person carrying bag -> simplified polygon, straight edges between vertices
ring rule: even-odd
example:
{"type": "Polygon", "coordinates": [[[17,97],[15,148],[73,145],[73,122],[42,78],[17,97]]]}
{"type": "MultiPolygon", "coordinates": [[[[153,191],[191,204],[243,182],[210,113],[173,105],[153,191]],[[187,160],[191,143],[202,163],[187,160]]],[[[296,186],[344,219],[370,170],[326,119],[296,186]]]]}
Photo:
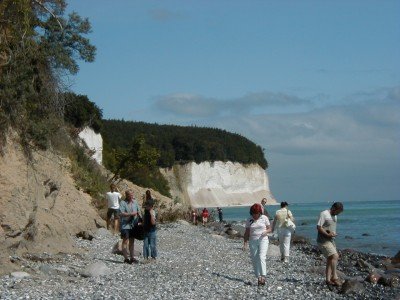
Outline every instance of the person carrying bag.
{"type": "Polygon", "coordinates": [[[273,231],[276,229],[278,232],[280,252],[281,254],[281,261],[287,263],[289,262],[290,244],[291,236],[294,232],[296,227],[293,216],[290,210],[288,210],[288,202],[281,202],[281,209],[277,210],[273,221],[272,230],[273,231]]]}

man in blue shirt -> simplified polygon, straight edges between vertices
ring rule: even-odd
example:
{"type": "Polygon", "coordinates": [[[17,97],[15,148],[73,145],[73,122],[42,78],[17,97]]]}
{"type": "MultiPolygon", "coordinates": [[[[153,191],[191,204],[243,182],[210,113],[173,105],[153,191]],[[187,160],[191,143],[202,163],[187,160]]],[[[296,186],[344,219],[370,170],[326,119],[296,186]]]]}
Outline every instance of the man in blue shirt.
{"type": "Polygon", "coordinates": [[[132,191],[128,189],[125,193],[125,200],[120,203],[121,230],[122,245],[122,249],[124,257],[125,258],[124,263],[132,264],[138,262],[134,257],[134,244],[133,229],[134,225],[137,220],[140,209],[132,191]]]}

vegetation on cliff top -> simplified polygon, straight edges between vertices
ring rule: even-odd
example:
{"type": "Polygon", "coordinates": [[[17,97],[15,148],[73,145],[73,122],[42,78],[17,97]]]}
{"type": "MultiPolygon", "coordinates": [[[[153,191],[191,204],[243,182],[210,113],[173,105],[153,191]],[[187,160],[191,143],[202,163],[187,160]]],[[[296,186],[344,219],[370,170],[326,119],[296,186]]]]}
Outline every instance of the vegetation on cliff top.
{"type": "Polygon", "coordinates": [[[205,161],[228,161],[239,162],[245,164],[255,163],[259,164],[262,168],[266,169],[268,165],[263,152],[262,148],[241,135],[214,128],[206,128],[191,126],[163,125],[117,120],[103,120],[103,127],[101,131],[104,141],[104,154],[103,156],[105,164],[115,170],[115,158],[119,152],[130,148],[131,141],[140,136],[144,136],[147,143],[159,151],[159,157],[156,164],[161,167],[171,167],[175,162],[184,163],[193,161],[197,163],[205,161]]]}

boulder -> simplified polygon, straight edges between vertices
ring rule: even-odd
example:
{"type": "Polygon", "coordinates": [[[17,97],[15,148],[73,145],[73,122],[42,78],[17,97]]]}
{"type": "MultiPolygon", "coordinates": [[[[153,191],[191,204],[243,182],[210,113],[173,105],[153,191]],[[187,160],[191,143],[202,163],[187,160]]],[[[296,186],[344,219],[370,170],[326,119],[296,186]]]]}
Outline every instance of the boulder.
{"type": "Polygon", "coordinates": [[[87,231],[80,231],[77,235],[76,233],[76,237],[91,241],[94,237],[92,233],[87,231]]]}
{"type": "Polygon", "coordinates": [[[180,223],[179,224],[187,226],[191,224],[185,220],[180,219],[176,221],[178,222],[176,223],[180,223]]]}
{"type": "Polygon", "coordinates": [[[379,278],[378,283],[388,287],[396,288],[400,286],[400,281],[399,277],[390,275],[388,274],[384,274],[379,278]]]}
{"type": "Polygon", "coordinates": [[[395,264],[400,263],[400,250],[391,260],[392,263],[395,264]]]}
{"type": "Polygon", "coordinates": [[[81,273],[82,276],[85,277],[95,277],[112,274],[109,268],[102,262],[98,262],[100,261],[93,263],[86,267],[81,273]]]}
{"type": "Polygon", "coordinates": [[[377,269],[375,267],[366,261],[362,259],[358,259],[356,263],[356,267],[359,267],[361,270],[369,272],[373,272],[377,269]]]}
{"type": "Polygon", "coordinates": [[[366,281],[371,283],[373,284],[377,284],[379,280],[381,277],[382,276],[378,273],[376,272],[372,272],[367,276],[366,281]]]}
{"type": "Polygon", "coordinates": [[[26,277],[30,277],[30,274],[26,272],[18,271],[17,272],[13,272],[12,271],[11,276],[17,279],[21,279],[26,277]]]}
{"type": "Polygon", "coordinates": [[[293,235],[292,238],[292,243],[295,244],[308,244],[310,243],[310,239],[303,236],[297,235],[293,235]]]}
{"type": "Polygon", "coordinates": [[[224,237],[220,235],[216,234],[211,234],[211,238],[212,237],[216,239],[223,239],[224,237]]]}
{"type": "Polygon", "coordinates": [[[226,230],[226,234],[230,236],[237,237],[238,237],[239,233],[239,232],[231,228],[229,228],[226,230]]]}
{"type": "Polygon", "coordinates": [[[365,288],[362,282],[360,282],[357,280],[353,279],[349,279],[344,282],[341,288],[341,293],[344,294],[349,294],[354,293],[358,294],[363,292],[365,289],[365,288]]]}

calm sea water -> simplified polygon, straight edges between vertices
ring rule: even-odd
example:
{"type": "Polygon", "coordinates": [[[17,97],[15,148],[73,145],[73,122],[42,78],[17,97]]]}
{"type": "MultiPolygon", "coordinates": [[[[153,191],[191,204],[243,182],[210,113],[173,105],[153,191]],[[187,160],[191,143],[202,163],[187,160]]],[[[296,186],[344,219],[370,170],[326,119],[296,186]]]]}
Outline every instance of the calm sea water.
{"type": "MultiPolygon", "coordinates": [[[[344,249],[350,248],[362,252],[393,256],[400,250],[400,200],[391,200],[391,201],[357,202],[344,202],[344,212],[338,216],[337,236],[336,243],[339,249],[344,249]]],[[[289,208],[292,212],[295,218],[297,228],[295,233],[310,238],[312,243],[315,243],[316,235],[316,225],[320,211],[330,208],[331,203],[298,203],[290,204],[289,208]]],[[[223,211],[224,220],[231,221],[244,221],[249,215],[249,207],[225,207],[223,211]]],[[[280,208],[280,205],[266,206],[270,216],[274,216],[276,210],[280,208]]]]}

